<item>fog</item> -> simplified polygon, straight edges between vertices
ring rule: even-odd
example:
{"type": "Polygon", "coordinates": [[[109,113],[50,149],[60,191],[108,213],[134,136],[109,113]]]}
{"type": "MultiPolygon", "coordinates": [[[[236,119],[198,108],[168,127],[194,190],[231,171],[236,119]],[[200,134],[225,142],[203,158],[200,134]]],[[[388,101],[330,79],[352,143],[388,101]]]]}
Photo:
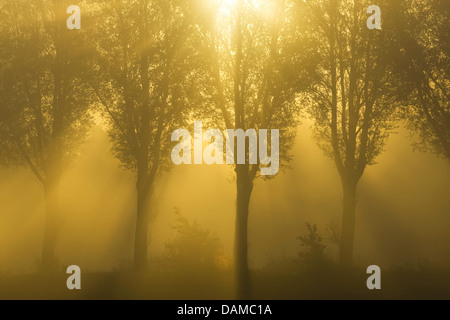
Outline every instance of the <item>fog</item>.
{"type": "Polygon", "coordinates": [[[350,1],[207,0],[203,1],[154,0],[83,0],[76,6],[67,1],[0,0],[0,241],[0,298],[167,299],[252,299],[369,298],[449,298],[450,292],[450,175],[450,137],[448,28],[449,2],[441,0],[381,0],[375,7],[370,0],[350,1]],[[234,147],[227,144],[227,165],[220,165],[223,155],[214,147],[224,136],[217,132],[206,138],[206,129],[235,133],[234,147]],[[200,140],[189,136],[200,120],[203,127],[203,159],[212,166],[190,164],[189,155],[193,148],[195,162],[200,162],[200,140]],[[67,267],[73,268],[75,280],[82,274],[83,291],[67,283],[67,267]],[[372,288],[366,270],[374,270],[372,288]],[[279,170],[278,175],[261,177],[279,170]]]}
{"type": "MultiPolygon", "coordinates": [[[[415,264],[419,262],[448,263],[450,256],[450,200],[448,196],[450,185],[450,169],[446,161],[429,154],[412,150],[409,132],[400,128],[390,139],[383,154],[376,165],[368,168],[361,182],[357,196],[357,217],[355,251],[355,263],[362,266],[374,264],[385,266],[415,264]]],[[[92,131],[86,144],[82,147],[79,158],[66,169],[61,187],[61,212],[64,218],[57,246],[57,256],[61,265],[76,264],[89,271],[127,270],[131,267],[135,222],[135,187],[133,174],[121,168],[110,152],[110,145],[106,132],[98,125],[92,131]]],[[[254,268],[263,268],[271,258],[295,257],[302,247],[296,238],[306,232],[306,222],[317,225],[321,234],[326,238],[326,231],[332,223],[340,225],[342,201],[340,180],[333,163],[316,146],[311,137],[308,123],[299,126],[292,167],[269,181],[257,180],[251,202],[249,222],[249,265],[254,268]]],[[[231,264],[234,234],[235,188],[232,168],[228,166],[212,165],[185,166],[181,165],[162,175],[159,179],[151,215],[149,238],[149,250],[150,264],[164,255],[166,243],[174,236],[175,207],[190,221],[195,221],[219,237],[231,264]]],[[[1,169],[0,198],[0,266],[3,273],[16,274],[38,271],[44,225],[43,191],[30,171],[24,168],[1,169]]],[[[328,252],[333,259],[337,259],[337,245],[326,242],[328,252]]]]}

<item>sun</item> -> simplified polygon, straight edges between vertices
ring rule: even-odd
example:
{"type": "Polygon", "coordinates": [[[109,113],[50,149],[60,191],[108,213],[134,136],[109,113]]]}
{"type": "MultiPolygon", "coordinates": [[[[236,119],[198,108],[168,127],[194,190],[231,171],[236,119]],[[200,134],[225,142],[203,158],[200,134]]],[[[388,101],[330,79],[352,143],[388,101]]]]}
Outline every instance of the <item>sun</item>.
{"type": "Polygon", "coordinates": [[[220,0],[218,1],[224,4],[224,5],[231,6],[236,4],[238,0],[220,0]]]}
{"type": "Polygon", "coordinates": [[[244,1],[244,6],[248,9],[256,11],[261,11],[263,4],[265,0],[214,0],[218,2],[219,8],[219,15],[226,19],[233,17],[236,12],[237,7],[240,2],[240,1],[244,1]]]}
{"type": "MultiPolygon", "coordinates": [[[[242,0],[217,0],[221,6],[222,7],[225,9],[231,9],[236,7],[236,5],[242,0]]],[[[260,7],[263,1],[264,0],[243,0],[244,2],[244,4],[249,5],[257,9],[260,7]]]]}

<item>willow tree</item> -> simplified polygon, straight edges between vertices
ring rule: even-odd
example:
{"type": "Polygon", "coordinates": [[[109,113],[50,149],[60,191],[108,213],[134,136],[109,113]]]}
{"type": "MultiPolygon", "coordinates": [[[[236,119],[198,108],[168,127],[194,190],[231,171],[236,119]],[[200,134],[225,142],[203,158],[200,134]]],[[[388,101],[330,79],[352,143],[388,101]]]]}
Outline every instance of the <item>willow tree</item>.
{"type": "Polygon", "coordinates": [[[449,102],[450,86],[450,23],[448,18],[450,13],[450,2],[443,0],[433,0],[429,1],[419,0],[404,0],[396,2],[391,13],[395,18],[390,26],[394,30],[393,37],[395,41],[390,49],[396,80],[396,90],[399,101],[405,106],[404,114],[409,123],[409,128],[420,137],[419,143],[415,144],[422,149],[428,149],[450,161],[450,106],[449,102]]]}
{"type": "MultiPolygon", "coordinates": [[[[389,78],[389,64],[385,54],[389,42],[383,30],[369,30],[366,24],[368,18],[367,9],[372,3],[362,0],[310,0],[297,3],[299,23],[308,26],[306,31],[301,35],[305,38],[315,38],[317,44],[316,49],[320,56],[320,76],[307,96],[310,104],[308,111],[315,121],[314,134],[319,145],[334,161],[340,176],[343,190],[343,212],[340,251],[340,263],[345,266],[352,266],[355,231],[357,185],[367,167],[374,164],[377,156],[382,152],[390,131],[393,127],[393,117],[396,108],[391,93],[392,82],[389,78]]],[[[382,4],[383,12],[388,10],[386,4],[382,4]]]]}
{"type": "Polygon", "coordinates": [[[158,175],[168,168],[170,163],[171,132],[183,125],[189,104],[195,105],[197,94],[195,87],[200,78],[193,70],[195,64],[201,64],[202,60],[195,50],[195,41],[190,40],[191,28],[190,23],[184,12],[183,1],[144,0],[126,1],[99,1],[95,21],[101,21],[93,32],[97,51],[96,76],[89,82],[109,121],[109,132],[113,146],[114,155],[118,158],[123,166],[136,174],[137,207],[136,214],[136,228],[134,246],[134,267],[136,271],[144,271],[147,266],[149,207],[155,188],[155,181],[158,175]]]}
{"type": "MultiPolygon", "coordinates": [[[[259,178],[269,178],[274,176],[264,176],[265,166],[260,156],[251,165],[249,145],[251,140],[250,136],[253,129],[260,134],[262,129],[271,130],[279,130],[279,152],[272,148],[272,156],[280,157],[280,170],[285,169],[290,159],[290,149],[294,142],[298,119],[297,115],[299,107],[295,99],[294,80],[298,77],[292,75],[290,65],[291,61],[283,51],[283,43],[286,36],[284,27],[289,21],[289,11],[284,1],[237,1],[197,1],[197,7],[192,10],[197,13],[197,24],[203,36],[202,45],[208,56],[209,74],[209,81],[214,94],[212,108],[208,114],[215,124],[224,130],[242,130],[248,133],[245,144],[246,164],[239,164],[237,151],[234,155],[234,166],[236,177],[236,209],[234,259],[238,298],[247,299],[251,296],[248,260],[248,225],[250,201],[255,182],[259,178]]],[[[274,142],[272,135],[268,140],[274,142]]]]}
{"type": "Polygon", "coordinates": [[[41,261],[43,269],[49,271],[55,267],[55,249],[62,220],[59,210],[59,186],[64,167],[77,152],[76,146],[83,136],[90,121],[88,112],[89,100],[86,93],[87,88],[82,81],[86,76],[89,52],[83,42],[84,34],[82,30],[68,30],[66,24],[68,4],[63,1],[40,1],[18,0],[18,1],[0,1],[2,16],[0,24],[0,55],[0,163],[7,165],[27,165],[43,187],[46,207],[45,229],[41,261]]]}

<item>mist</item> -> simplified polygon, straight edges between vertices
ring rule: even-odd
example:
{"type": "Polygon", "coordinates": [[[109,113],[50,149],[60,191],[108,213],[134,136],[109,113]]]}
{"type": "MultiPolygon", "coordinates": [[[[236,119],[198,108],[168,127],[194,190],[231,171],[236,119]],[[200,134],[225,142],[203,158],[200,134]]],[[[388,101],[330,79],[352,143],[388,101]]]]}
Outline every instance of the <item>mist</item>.
{"type": "Polygon", "coordinates": [[[65,1],[0,0],[0,283],[0,298],[53,299],[358,299],[450,298],[450,203],[450,140],[449,109],[448,0],[382,0],[374,7],[370,1],[211,0],[201,1],[154,0],[83,0],[77,6],[65,1]],[[238,132],[225,151],[212,147],[225,137],[224,132],[238,132]],[[68,271],[82,277],[83,288],[67,283],[68,271]],[[372,269],[377,283],[371,287],[368,277],[372,269]],[[194,149],[194,164],[187,160],[194,149]]]}
{"type": "MultiPolygon", "coordinates": [[[[355,250],[358,264],[401,265],[423,261],[434,263],[445,263],[449,258],[450,200],[447,196],[450,185],[450,170],[446,161],[433,155],[413,150],[408,132],[402,128],[390,138],[384,155],[379,158],[377,165],[368,169],[358,193],[357,242],[355,250]]],[[[133,175],[121,168],[110,152],[111,147],[106,133],[100,125],[93,129],[79,157],[67,170],[62,182],[61,193],[61,210],[64,220],[57,251],[61,265],[77,264],[92,272],[119,270],[130,267],[133,248],[135,197],[133,175]]],[[[314,144],[307,123],[299,126],[292,167],[274,180],[256,184],[251,206],[249,246],[250,250],[250,266],[262,269],[270,258],[295,257],[301,248],[297,237],[306,232],[306,222],[316,224],[324,235],[331,224],[340,225],[342,200],[340,181],[331,161],[314,144]]],[[[174,237],[175,208],[179,209],[182,215],[214,233],[219,237],[230,259],[233,249],[234,218],[233,213],[235,192],[231,167],[215,165],[178,166],[160,180],[156,195],[156,200],[151,212],[149,243],[150,260],[164,256],[165,243],[174,237]]],[[[44,219],[44,206],[41,189],[29,169],[10,168],[1,170],[1,220],[0,257],[2,272],[10,274],[37,272],[44,219]]],[[[335,258],[337,247],[332,243],[327,243],[330,254],[335,258]]]]}

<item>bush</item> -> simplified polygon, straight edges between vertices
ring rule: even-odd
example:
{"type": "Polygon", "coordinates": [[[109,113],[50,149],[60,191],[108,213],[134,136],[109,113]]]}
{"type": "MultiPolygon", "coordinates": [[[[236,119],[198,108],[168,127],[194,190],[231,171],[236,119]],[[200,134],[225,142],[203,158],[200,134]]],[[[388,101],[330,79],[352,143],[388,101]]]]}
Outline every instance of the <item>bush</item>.
{"type": "Polygon", "coordinates": [[[304,247],[304,250],[300,251],[298,255],[303,266],[309,271],[320,270],[327,266],[329,262],[325,254],[326,245],[323,244],[323,240],[318,231],[317,226],[306,223],[307,229],[307,234],[303,236],[299,236],[297,239],[301,241],[301,246],[304,247]]]}
{"type": "Polygon", "coordinates": [[[166,250],[165,259],[169,266],[183,271],[194,270],[213,270],[218,268],[224,259],[223,245],[219,238],[207,230],[203,228],[195,221],[191,223],[187,218],[182,216],[177,210],[176,212],[177,216],[176,223],[173,228],[177,231],[176,237],[165,244],[166,250]]]}

